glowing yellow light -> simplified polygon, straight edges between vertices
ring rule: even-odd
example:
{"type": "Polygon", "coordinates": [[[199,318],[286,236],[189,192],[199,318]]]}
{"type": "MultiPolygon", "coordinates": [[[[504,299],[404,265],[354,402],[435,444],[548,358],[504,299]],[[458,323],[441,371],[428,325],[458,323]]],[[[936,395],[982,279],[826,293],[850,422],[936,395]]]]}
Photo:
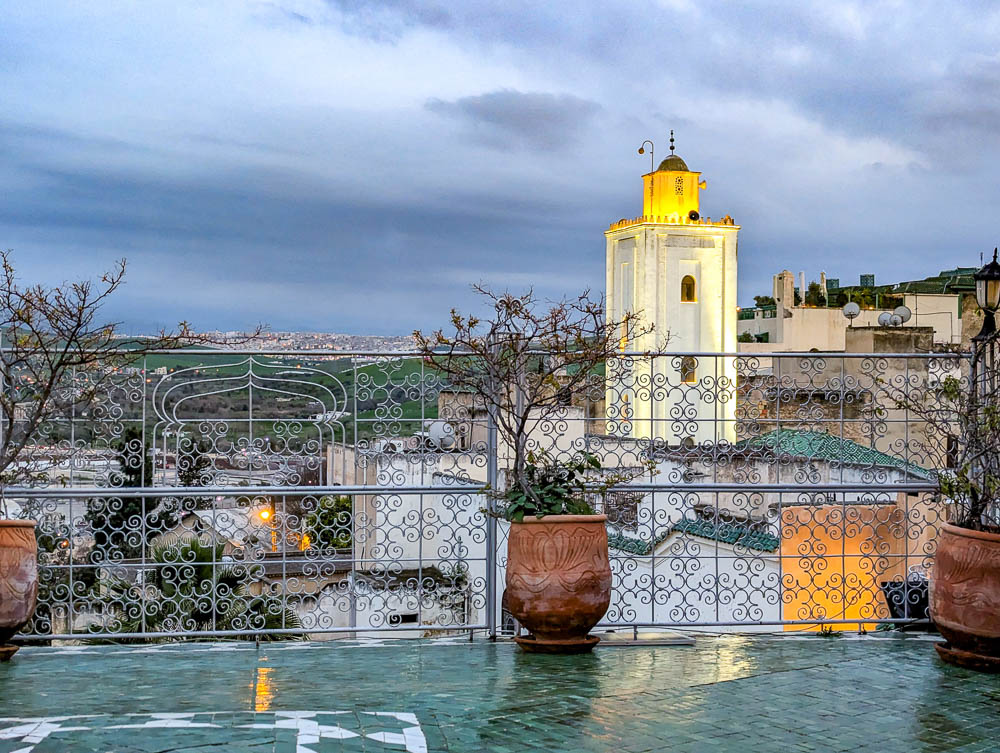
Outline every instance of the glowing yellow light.
{"type": "Polygon", "coordinates": [[[259,515],[261,519],[266,521],[267,520],[271,517],[271,514],[270,510],[264,510],[260,511],[259,515]]]}
{"type": "Polygon", "coordinates": [[[303,534],[301,541],[301,550],[304,551],[310,548],[311,542],[310,536],[307,534],[303,534]]]}
{"type": "Polygon", "coordinates": [[[703,181],[699,180],[700,173],[674,169],[668,170],[664,169],[644,175],[644,199],[643,216],[662,221],[677,223],[697,222],[699,209],[699,191],[704,188],[703,181]]]}
{"type": "Polygon", "coordinates": [[[270,676],[273,670],[271,667],[258,667],[257,676],[254,688],[254,703],[255,711],[262,712],[269,710],[274,696],[274,691],[273,682],[270,676]]]}

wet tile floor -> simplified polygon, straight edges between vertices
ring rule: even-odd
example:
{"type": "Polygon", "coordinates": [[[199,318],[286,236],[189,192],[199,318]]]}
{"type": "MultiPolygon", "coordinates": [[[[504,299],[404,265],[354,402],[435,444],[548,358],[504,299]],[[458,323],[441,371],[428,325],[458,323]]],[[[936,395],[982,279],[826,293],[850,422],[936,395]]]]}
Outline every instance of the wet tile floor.
{"type": "Polygon", "coordinates": [[[927,638],[883,635],[863,637],[699,637],[694,646],[605,647],[586,657],[525,656],[509,643],[386,640],[264,644],[240,643],[112,647],[24,648],[9,664],[0,664],[0,753],[120,751],[130,753],[222,753],[280,751],[315,753],[406,751],[413,753],[589,751],[725,753],[870,751],[874,753],[1000,750],[1000,677],[980,675],[942,665],[927,638]]]}

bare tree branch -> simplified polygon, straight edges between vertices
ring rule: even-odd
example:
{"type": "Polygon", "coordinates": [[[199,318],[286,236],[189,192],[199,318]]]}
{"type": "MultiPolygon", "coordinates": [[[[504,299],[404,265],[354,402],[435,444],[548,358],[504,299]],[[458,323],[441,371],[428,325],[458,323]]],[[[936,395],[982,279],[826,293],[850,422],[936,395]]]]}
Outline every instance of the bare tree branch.
{"type": "MultiPolygon", "coordinates": [[[[23,285],[17,279],[10,250],[0,253],[0,443],[0,514],[4,514],[3,489],[8,486],[33,482],[56,461],[65,463],[84,448],[72,445],[46,449],[36,445],[39,430],[55,419],[82,414],[97,405],[116,374],[153,352],[195,345],[224,344],[218,337],[195,333],[187,322],[180,322],[174,330],[163,329],[149,337],[130,337],[120,334],[120,323],[97,320],[104,303],[125,283],[126,260],[119,261],[95,282],[88,280],[67,282],[57,286],[23,285]]],[[[241,344],[257,338],[264,329],[260,326],[234,340],[241,344]]]]}
{"type": "Polygon", "coordinates": [[[919,429],[911,438],[911,447],[934,469],[939,494],[954,507],[953,521],[962,527],[978,530],[1000,531],[1000,385],[995,366],[986,356],[997,348],[1000,333],[996,333],[987,341],[978,345],[974,357],[961,377],[951,375],[919,385],[887,386],[887,391],[897,407],[908,412],[907,420],[919,429]]]}
{"type": "MultiPolygon", "coordinates": [[[[417,346],[427,365],[441,373],[455,388],[473,393],[493,415],[500,436],[514,452],[507,485],[517,487],[537,502],[538,498],[525,470],[529,457],[529,439],[539,426],[557,417],[574,396],[593,386],[605,364],[620,355],[626,344],[634,343],[653,331],[636,313],[627,313],[620,322],[605,319],[604,298],[592,298],[589,291],[558,301],[540,301],[531,289],[520,295],[495,292],[481,283],[472,288],[485,299],[493,314],[487,321],[452,310],[449,331],[439,330],[430,334],[414,331],[417,346]]],[[[668,333],[660,333],[665,343],[668,333]]]]}

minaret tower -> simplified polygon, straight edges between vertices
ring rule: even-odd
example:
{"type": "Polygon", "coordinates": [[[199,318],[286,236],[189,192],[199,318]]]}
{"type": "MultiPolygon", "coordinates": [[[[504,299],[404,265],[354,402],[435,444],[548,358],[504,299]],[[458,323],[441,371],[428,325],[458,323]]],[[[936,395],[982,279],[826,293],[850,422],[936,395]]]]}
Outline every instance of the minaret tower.
{"type": "Polygon", "coordinates": [[[701,216],[700,193],[707,185],[674,151],[674,138],[671,130],[670,154],[655,170],[643,176],[643,215],[614,222],[606,232],[606,295],[609,320],[618,321],[628,312],[638,314],[645,325],[653,324],[654,332],[622,345],[626,351],[655,351],[667,354],[651,359],[643,358],[627,359],[621,374],[609,372],[607,390],[608,432],[635,437],[654,437],[681,446],[735,440],[736,358],[709,354],[737,352],[737,238],[739,227],[728,215],[719,220],[701,216]]]}

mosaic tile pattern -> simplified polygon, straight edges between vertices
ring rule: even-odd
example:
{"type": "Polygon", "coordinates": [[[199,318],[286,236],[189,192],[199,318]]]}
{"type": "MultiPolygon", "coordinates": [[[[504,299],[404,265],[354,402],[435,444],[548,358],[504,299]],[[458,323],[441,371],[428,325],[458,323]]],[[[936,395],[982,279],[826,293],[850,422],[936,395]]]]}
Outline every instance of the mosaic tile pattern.
{"type": "Polygon", "coordinates": [[[394,712],[348,712],[278,711],[274,712],[170,713],[120,715],[85,715],[28,719],[0,718],[0,753],[61,753],[67,750],[93,752],[115,750],[123,753],[178,750],[186,751],[248,749],[293,753],[331,753],[348,750],[381,751],[405,751],[409,753],[427,753],[426,741],[414,714],[394,712]]]}
{"type": "Polygon", "coordinates": [[[124,648],[92,646],[23,649],[11,663],[0,667],[0,752],[32,753],[51,751],[294,751],[301,753],[409,751],[446,752],[622,751],[626,753],[743,753],[747,751],[921,753],[996,751],[1000,745],[1000,679],[948,667],[936,658],[930,638],[890,635],[862,637],[701,637],[694,646],[605,647],[586,657],[526,656],[507,643],[390,640],[273,644],[181,644],[124,648]]]}

